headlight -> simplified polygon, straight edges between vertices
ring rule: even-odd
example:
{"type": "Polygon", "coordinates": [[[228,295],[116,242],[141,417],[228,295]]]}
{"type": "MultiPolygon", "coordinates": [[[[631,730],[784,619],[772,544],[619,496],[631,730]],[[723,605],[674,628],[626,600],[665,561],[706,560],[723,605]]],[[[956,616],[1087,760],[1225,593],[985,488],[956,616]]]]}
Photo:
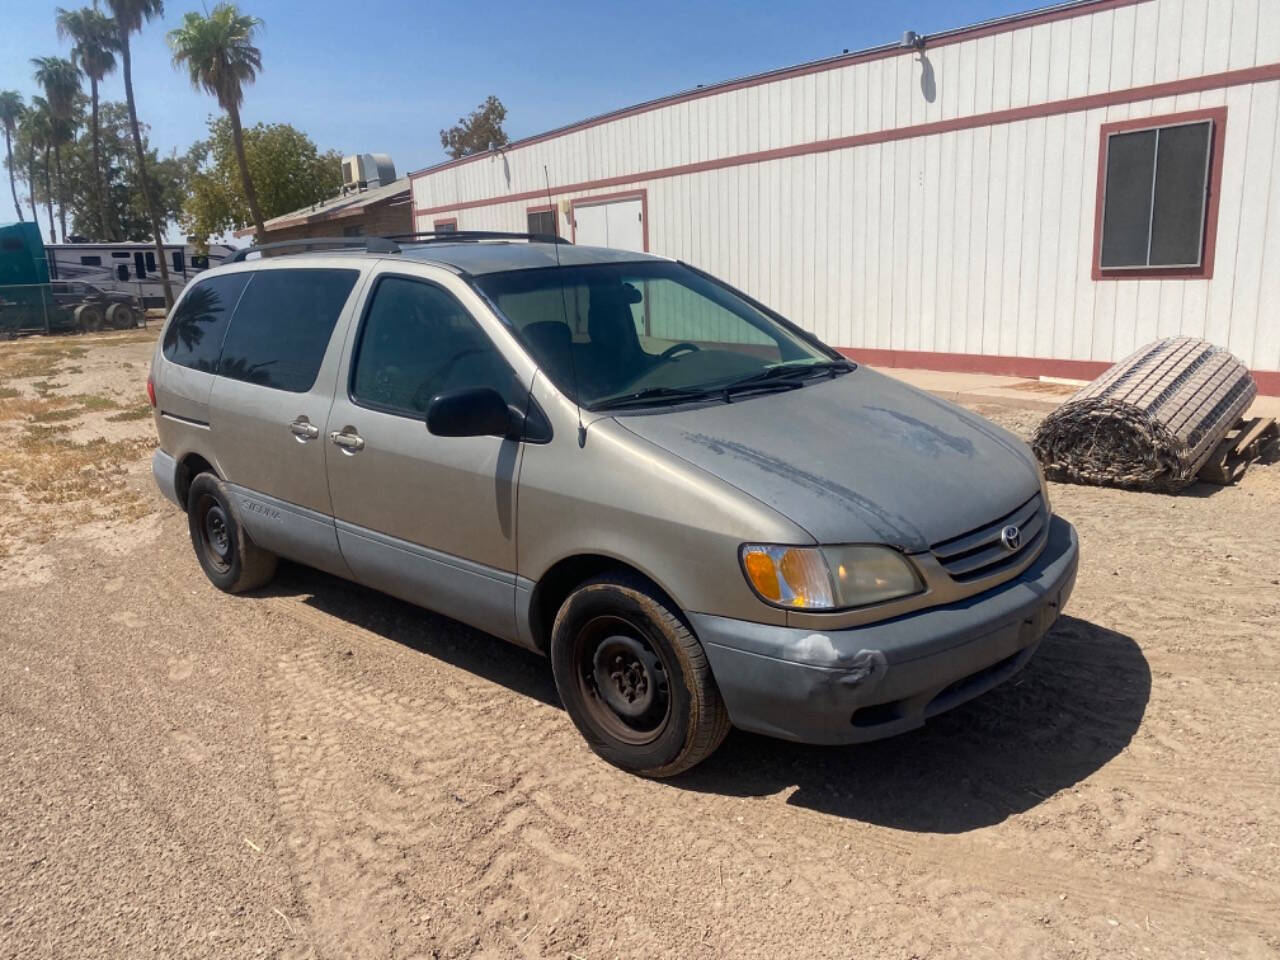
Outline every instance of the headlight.
{"type": "Polygon", "coordinates": [[[747,580],[760,598],[773,605],[792,609],[831,610],[868,605],[915,594],[923,590],[923,584],[910,561],[898,551],[882,546],[853,545],[820,547],[799,547],[747,544],[741,548],[742,564],[747,580]]]}

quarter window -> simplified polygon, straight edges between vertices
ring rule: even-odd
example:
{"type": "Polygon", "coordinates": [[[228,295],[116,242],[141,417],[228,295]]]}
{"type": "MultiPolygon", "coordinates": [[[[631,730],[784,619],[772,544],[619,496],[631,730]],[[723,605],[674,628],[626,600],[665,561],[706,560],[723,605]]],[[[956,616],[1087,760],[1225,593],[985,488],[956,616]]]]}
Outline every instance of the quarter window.
{"type": "Polygon", "coordinates": [[[212,374],[216,371],[223,340],[230,317],[251,275],[247,273],[236,273],[203,280],[193,285],[176,307],[165,330],[162,350],[165,357],[174,363],[212,374]]]}
{"type": "Polygon", "coordinates": [[[1098,264],[1101,269],[1119,271],[1148,268],[1195,268],[1204,262],[1204,244],[1209,207],[1209,175],[1215,135],[1214,119],[1185,123],[1114,132],[1104,137],[1105,158],[1102,221],[1098,264]]]}
{"type": "Polygon", "coordinates": [[[355,284],[359,271],[336,269],[281,269],[257,271],[242,296],[225,337],[217,372],[221,376],[292,392],[307,392],[313,385],[337,320],[355,284]]]}
{"type": "Polygon", "coordinates": [[[361,330],[351,381],[351,398],[362,405],[417,418],[422,418],[435,395],[458,389],[486,386],[496,389],[510,402],[516,395],[514,374],[492,342],[455,298],[435,284],[399,277],[385,277],[378,284],[361,330]]]}

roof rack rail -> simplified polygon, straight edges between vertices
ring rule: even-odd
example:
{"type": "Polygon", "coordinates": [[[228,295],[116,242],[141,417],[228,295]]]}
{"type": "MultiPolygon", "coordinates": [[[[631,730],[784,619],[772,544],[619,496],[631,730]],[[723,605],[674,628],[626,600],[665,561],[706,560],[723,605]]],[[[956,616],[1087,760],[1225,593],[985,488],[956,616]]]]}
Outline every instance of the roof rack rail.
{"type": "Polygon", "coordinates": [[[425,231],[406,234],[389,235],[386,239],[393,241],[425,243],[442,242],[467,242],[483,240],[524,240],[530,242],[572,244],[572,241],[554,234],[475,230],[453,230],[449,231],[425,231]]]}
{"type": "Polygon", "coordinates": [[[389,239],[376,237],[317,237],[273,242],[252,246],[237,250],[225,263],[237,263],[246,260],[250,254],[289,248],[300,248],[304,251],[311,248],[350,247],[361,247],[368,253],[400,253],[400,247],[389,239]]]}

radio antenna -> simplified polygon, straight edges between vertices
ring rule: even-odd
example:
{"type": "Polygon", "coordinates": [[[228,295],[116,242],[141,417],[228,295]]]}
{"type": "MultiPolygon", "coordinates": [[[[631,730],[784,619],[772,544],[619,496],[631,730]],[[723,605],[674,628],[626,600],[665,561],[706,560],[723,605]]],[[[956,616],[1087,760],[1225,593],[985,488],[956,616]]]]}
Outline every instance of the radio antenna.
{"type": "MultiPolygon", "coordinates": [[[[577,409],[578,427],[578,444],[581,449],[585,446],[586,434],[586,427],[583,422],[582,416],[574,346],[574,328],[570,325],[560,255],[560,242],[554,243],[556,259],[557,273],[560,290],[563,314],[566,327],[570,330],[570,338],[569,355],[574,394],[574,401],[577,409]]],[[[547,167],[544,162],[544,181],[546,188],[548,203],[557,235],[558,237],[558,216],[552,197],[547,167]]]]}

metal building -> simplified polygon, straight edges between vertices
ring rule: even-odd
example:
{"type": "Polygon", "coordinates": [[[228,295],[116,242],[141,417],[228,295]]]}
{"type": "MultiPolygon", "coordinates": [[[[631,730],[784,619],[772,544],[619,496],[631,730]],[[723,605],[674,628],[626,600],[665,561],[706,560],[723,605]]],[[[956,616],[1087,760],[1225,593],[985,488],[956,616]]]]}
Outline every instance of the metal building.
{"type": "Polygon", "coordinates": [[[1085,0],[960,29],[675,94],[410,174],[415,229],[556,230],[579,241],[645,250],[691,262],[730,281],[837,346],[871,363],[1024,375],[1096,376],[1107,364],[1160,335],[1189,334],[1229,347],[1254,370],[1264,393],[1280,394],[1280,0],[1085,0]]]}

